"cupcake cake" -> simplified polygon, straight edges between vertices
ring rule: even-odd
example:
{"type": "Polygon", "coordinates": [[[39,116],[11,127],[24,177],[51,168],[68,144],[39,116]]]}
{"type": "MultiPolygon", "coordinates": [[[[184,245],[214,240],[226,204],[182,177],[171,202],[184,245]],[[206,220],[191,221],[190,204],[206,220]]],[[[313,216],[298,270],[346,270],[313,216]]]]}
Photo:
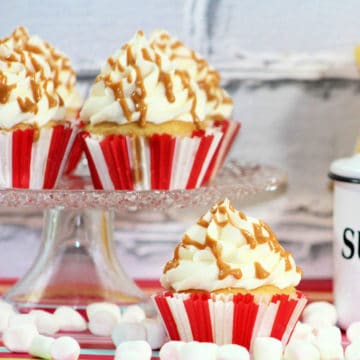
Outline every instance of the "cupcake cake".
{"type": "Polygon", "coordinates": [[[261,336],[270,336],[280,340],[286,344],[301,313],[306,304],[306,298],[295,289],[301,278],[301,270],[297,267],[291,254],[283,249],[270,227],[262,221],[248,216],[234,209],[229,200],[226,199],[214,206],[191,227],[186,231],[181,242],[175,249],[173,258],[165,265],[161,282],[166,291],[153,297],[157,308],[171,340],[214,342],[218,344],[236,343],[250,349],[255,338],[261,336]]]}
{"type": "Polygon", "coordinates": [[[151,45],[155,50],[166,54],[175,65],[176,68],[189,73],[191,78],[195,80],[206,97],[206,119],[214,126],[220,127],[224,134],[220,144],[204,179],[205,182],[214,177],[223,163],[240,128],[240,123],[235,121],[230,120],[232,115],[233,107],[233,102],[228,93],[221,87],[220,82],[221,78],[219,73],[203,58],[193,50],[189,48],[179,40],[163,30],[159,30],[152,33],[150,39],[151,45]]]}
{"type": "MultiPolygon", "coordinates": [[[[83,102],[82,98],[76,87],[76,74],[70,63],[70,59],[61,52],[35,34],[31,36],[25,27],[18,27],[10,36],[4,39],[7,44],[20,51],[25,50],[28,52],[44,58],[50,67],[52,79],[54,84],[54,90],[61,96],[65,109],[65,120],[72,121],[77,118],[83,102]]],[[[75,169],[82,155],[82,148],[79,136],[74,143],[69,154],[65,167],[64,172],[69,173],[75,169]]]]}
{"type": "Polygon", "coordinates": [[[222,128],[214,126],[207,118],[207,95],[192,78],[189,72],[178,68],[164,52],[157,51],[140,30],[131,40],[107,60],[91,89],[89,98],[85,102],[79,117],[85,123],[84,145],[94,185],[97,189],[119,189],[134,190],[195,188],[202,185],[223,136],[222,128]]]}
{"type": "Polygon", "coordinates": [[[57,88],[57,76],[50,63],[43,55],[40,47],[32,42],[25,42],[26,34],[25,29],[19,28],[10,36],[0,40],[0,141],[2,150],[0,154],[0,188],[19,188],[48,189],[54,187],[63,170],[66,158],[76,134],[73,122],[66,119],[66,109],[64,101],[57,88]]]}

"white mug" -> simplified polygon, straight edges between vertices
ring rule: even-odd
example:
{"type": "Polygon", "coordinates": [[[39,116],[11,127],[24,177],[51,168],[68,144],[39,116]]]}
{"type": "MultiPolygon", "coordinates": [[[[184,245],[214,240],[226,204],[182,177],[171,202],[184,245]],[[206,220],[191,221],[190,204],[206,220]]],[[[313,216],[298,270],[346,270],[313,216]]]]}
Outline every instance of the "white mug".
{"type": "Polygon", "coordinates": [[[350,158],[339,159],[333,162],[330,169],[329,177],[335,181],[334,198],[334,211],[333,216],[334,238],[333,252],[334,266],[334,298],[335,304],[338,314],[338,323],[340,327],[347,328],[353,321],[360,321],[360,154],[350,158]]]}

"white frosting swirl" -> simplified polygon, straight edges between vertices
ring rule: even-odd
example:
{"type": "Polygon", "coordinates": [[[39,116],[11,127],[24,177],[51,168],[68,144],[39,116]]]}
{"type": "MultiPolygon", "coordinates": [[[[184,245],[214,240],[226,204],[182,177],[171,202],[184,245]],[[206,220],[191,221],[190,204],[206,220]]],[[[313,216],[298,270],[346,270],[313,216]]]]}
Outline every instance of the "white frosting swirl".
{"type": "Polygon", "coordinates": [[[9,129],[18,124],[25,124],[36,125],[40,127],[52,120],[63,120],[65,115],[65,109],[62,104],[62,100],[54,90],[54,84],[51,78],[51,70],[49,65],[42,57],[24,50],[14,49],[8,46],[8,43],[5,41],[0,44],[0,128],[5,129],[9,129]]]}
{"type": "Polygon", "coordinates": [[[272,285],[278,288],[283,289],[296,286],[301,278],[301,271],[296,267],[293,257],[283,249],[269,227],[261,221],[244,215],[233,208],[228,199],[216,205],[208,212],[194,225],[187,230],[182,241],[175,250],[173,259],[165,266],[161,281],[163,286],[177,291],[196,290],[212,291],[229,288],[252,290],[267,285],[272,285]]]}
{"type": "Polygon", "coordinates": [[[189,72],[191,78],[195,80],[206,95],[206,115],[211,118],[230,118],[233,110],[233,104],[228,93],[220,86],[220,74],[203,58],[193,50],[187,47],[180,41],[176,38],[172,36],[167,32],[163,30],[159,30],[152,33],[150,39],[151,45],[156,51],[164,53],[174,63],[176,68],[182,70],[189,72]]]}
{"type": "Polygon", "coordinates": [[[82,120],[95,124],[103,122],[113,122],[120,125],[130,122],[137,122],[143,126],[148,122],[157,124],[172,120],[177,120],[187,122],[199,122],[205,118],[205,97],[195,82],[191,80],[185,72],[178,72],[165,55],[157,53],[153,50],[142,32],[137,32],[134,37],[111,57],[107,61],[91,90],[89,98],[86,100],[80,115],[82,120]]]}
{"type": "Polygon", "coordinates": [[[0,42],[6,43],[7,46],[14,49],[25,50],[29,53],[38,57],[43,57],[45,61],[49,64],[51,72],[49,75],[53,80],[55,89],[62,98],[67,109],[80,109],[83,101],[76,87],[76,75],[74,70],[72,69],[69,58],[38,36],[30,36],[26,28],[22,27],[18,27],[11,35],[1,40],[0,42]]]}

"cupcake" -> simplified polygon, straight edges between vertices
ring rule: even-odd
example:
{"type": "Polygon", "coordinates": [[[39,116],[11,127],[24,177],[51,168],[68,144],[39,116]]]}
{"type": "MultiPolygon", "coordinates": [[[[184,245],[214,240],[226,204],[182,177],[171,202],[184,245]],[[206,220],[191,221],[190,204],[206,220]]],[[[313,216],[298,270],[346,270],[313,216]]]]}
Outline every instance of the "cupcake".
{"type": "Polygon", "coordinates": [[[187,71],[177,69],[165,54],[155,51],[142,32],[138,31],[131,40],[107,60],[90,91],[90,96],[85,102],[79,117],[84,123],[84,146],[94,186],[98,189],[140,190],[159,189],[174,189],[195,188],[201,186],[223,135],[221,129],[211,126],[206,119],[206,96],[187,71]]]}
{"type": "MultiPolygon", "coordinates": [[[[31,36],[25,27],[19,27],[9,36],[3,40],[12,47],[21,51],[21,49],[26,50],[28,53],[43,57],[50,67],[52,80],[54,85],[54,89],[62,99],[66,111],[65,118],[68,121],[74,121],[78,116],[83,100],[79,92],[76,87],[76,75],[71,65],[69,58],[45,41],[36,35],[31,36]]],[[[82,151],[80,138],[78,138],[71,149],[65,168],[64,172],[69,173],[73,171],[77,165],[81,157],[82,151]]]]}
{"type": "Polygon", "coordinates": [[[269,336],[279,339],[285,345],[288,341],[294,327],[306,303],[306,298],[295,289],[301,278],[301,270],[297,267],[291,254],[285,251],[268,225],[262,221],[249,217],[233,208],[230,201],[226,199],[214,206],[191,227],[186,231],[181,242],[175,249],[173,258],[165,265],[161,282],[166,291],[153,297],[154,301],[171,340],[214,342],[218,344],[236,343],[250,349],[255,338],[259,336],[269,336]]]}
{"type": "Polygon", "coordinates": [[[215,177],[226,157],[231,147],[240,128],[240,123],[235,121],[230,121],[233,109],[233,102],[228,93],[221,87],[220,82],[221,78],[219,73],[203,58],[193,50],[189,48],[176,38],[172,36],[167,32],[163,30],[153,32],[150,38],[151,45],[155,50],[166,54],[175,65],[176,68],[189,73],[191,78],[195,80],[206,96],[206,119],[216,126],[220,128],[224,134],[218,149],[204,178],[204,182],[208,181],[215,177]]]}
{"type": "Polygon", "coordinates": [[[16,188],[49,189],[55,187],[64,167],[66,158],[76,134],[74,124],[66,119],[66,108],[62,97],[57,90],[56,80],[57,76],[48,60],[42,55],[40,47],[32,43],[22,43],[21,37],[23,33],[20,28],[10,36],[0,40],[0,140],[2,150],[0,154],[0,188],[16,188]]]}

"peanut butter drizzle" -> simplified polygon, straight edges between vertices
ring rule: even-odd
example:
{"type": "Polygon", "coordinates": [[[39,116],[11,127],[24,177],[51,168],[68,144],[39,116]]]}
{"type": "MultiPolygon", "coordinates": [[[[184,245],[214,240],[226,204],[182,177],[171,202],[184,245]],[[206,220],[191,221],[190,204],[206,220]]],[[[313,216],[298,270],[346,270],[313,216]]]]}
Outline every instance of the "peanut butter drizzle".
{"type": "Polygon", "coordinates": [[[256,278],[260,279],[264,279],[267,278],[270,274],[269,272],[265,270],[259,262],[254,262],[255,272],[256,278]]]}
{"type": "Polygon", "coordinates": [[[5,104],[8,100],[11,94],[11,92],[15,87],[16,89],[16,84],[8,85],[7,82],[7,78],[5,74],[2,74],[4,73],[0,71],[0,102],[1,104],[5,104]]]}
{"type": "Polygon", "coordinates": [[[171,104],[175,101],[175,97],[173,91],[173,86],[171,78],[169,73],[164,72],[162,69],[161,56],[157,53],[155,53],[155,62],[159,68],[159,81],[162,82],[164,86],[167,99],[171,104]]]}
{"type": "Polygon", "coordinates": [[[37,104],[32,101],[31,100],[30,98],[26,97],[25,100],[19,97],[17,97],[17,101],[22,112],[31,112],[35,114],[37,113],[38,109],[37,104]]]}

